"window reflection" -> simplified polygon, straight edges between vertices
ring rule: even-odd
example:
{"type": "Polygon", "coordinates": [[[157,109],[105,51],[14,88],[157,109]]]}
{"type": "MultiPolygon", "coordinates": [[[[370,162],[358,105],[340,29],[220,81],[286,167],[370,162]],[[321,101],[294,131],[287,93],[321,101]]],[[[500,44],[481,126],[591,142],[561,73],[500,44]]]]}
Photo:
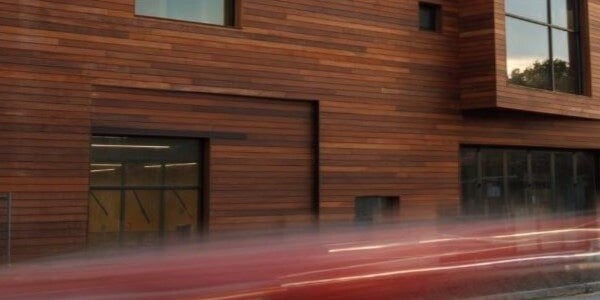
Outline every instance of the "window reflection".
{"type": "Polygon", "coordinates": [[[507,150],[507,179],[508,192],[507,190],[508,198],[508,202],[511,208],[511,213],[516,216],[524,215],[528,214],[528,205],[526,192],[527,186],[528,167],[527,162],[527,152],[519,150],[507,150]]]}
{"type": "Polygon", "coordinates": [[[552,29],[553,48],[554,60],[554,77],[556,90],[564,92],[575,93],[579,92],[580,72],[578,67],[579,58],[579,54],[576,48],[576,34],[561,30],[552,29]]]}
{"type": "Polygon", "coordinates": [[[486,209],[489,210],[488,214],[503,214],[505,209],[504,192],[503,151],[497,150],[481,150],[482,162],[482,166],[483,202],[486,203],[486,209]]]}
{"type": "Polygon", "coordinates": [[[595,169],[596,163],[593,155],[583,152],[578,152],[575,157],[576,159],[575,198],[569,207],[570,210],[578,211],[593,208],[593,202],[588,201],[588,199],[595,197],[596,189],[596,175],[595,169]]]}
{"type": "Polygon", "coordinates": [[[551,154],[548,152],[533,151],[531,154],[531,181],[529,193],[529,202],[537,213],[547,213],[555,211],[555,208],[553,204],[552,185],[552,171],[551,154]]]}
{"type": "Polygon", "coordinates": [[[555,153],[555,174],[554,178],[556,187],[554,192],[554,196],[556,201],[556,206],[560,209],[567,211],[573,210],[568,208],[574,202],[575,192],[574,180],[573,175],[574,175],[573,154],[569,152],[567,153],[555,153]]]}
{"type": "Polygon", "coordinates": [[[537,88],[548,89],[552,89],[551,78],[551,67],[549,61],[550,57],[548,32],[546,27],[516,19],[510,18],[507,21],[507,30],[506,34],[507,42],[507,66],[509,74],[508,76],[511,83],[537,88]]]}
{"type": "Polygon", "coordinates": [[[463,148],[461,152],[461,177],[463,213],[475,216],[499,216],[503,217],[516,216],[539,215],[588,211],[595,208],[597,178],[595,174],[598,169],[595,154],[589,152],[528,150],[493,148],[463,148]]]}
{"type": "Polygon", "coordinates": [[[565,28],[574,29],[575,23],[575,9],[573,0],[551,0],[552,24],[565,28]]]}
{"type": "Polygon", "coordinates": [[[172,19],[189,21],[219,25],[232,25],[233,5],[233,0],[136,0],[135,8],[138,15],[151,16],[172,19]]]}
{"type": "Polygon", "coordinates": [[[463,213],[470,215],[480,215],[484,214],[484,206],[482,201],[477,201],[478,197],[479,189],[478,160],[478,151],[474,148],[464,148],[461,153],[461,181],[462,189],[463,209],[463,213]]]}
{"type": "Polygon", "coordinates": [[[542,89],[546,89],[577,94],[582,92],[581,65],[578,26],[577,22],[578,2],[574,0],[535,0],[506,0],[506,33],[507,75],[509,83],[542,89]]]}
{"type": "Polygon", "coordinates": [[[548,11],[547,0],[506,0],[505,4],[507,13],[538,21],[542,22],[547,23],[548,19],[548,11]]]}

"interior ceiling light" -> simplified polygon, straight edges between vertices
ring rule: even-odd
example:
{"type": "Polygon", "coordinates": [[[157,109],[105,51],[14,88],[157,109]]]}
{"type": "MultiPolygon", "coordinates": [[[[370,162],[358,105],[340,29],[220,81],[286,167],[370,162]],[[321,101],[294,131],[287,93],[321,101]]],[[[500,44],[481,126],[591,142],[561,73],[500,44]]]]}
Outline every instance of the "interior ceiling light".
{"type": "Polygon", "coordinates": [[[112,168],[110,169],[95,169],[89,171],[92,173],[96,173],[109,172],[113,172],[117,169],[112,168]]]}
{"type": "Polygon", "coordinates": [[[90,165],[93,167],[122,167],[122,164],[118,164],[104,163],[91,163],[90,165]]]}
{"type": "MultiPolygon", "coordinates": [[[[171,164],[165,164],[165,167],[171,167],[188,166],[194,166],[198,164],[196,163],[175,163],[171,164]]],[[[147,165],[143,167],[145,168],[161,168],[161,165],[159,164],[155,165],[147,165]]]]}

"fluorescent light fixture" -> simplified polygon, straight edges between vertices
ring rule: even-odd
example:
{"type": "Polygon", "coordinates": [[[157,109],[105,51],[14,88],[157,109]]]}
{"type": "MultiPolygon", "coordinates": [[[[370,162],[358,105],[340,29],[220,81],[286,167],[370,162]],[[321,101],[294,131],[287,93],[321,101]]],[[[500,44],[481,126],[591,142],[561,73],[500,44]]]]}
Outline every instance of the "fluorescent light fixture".
{"type": "Polygon", "coordinates": [[[90,173],[100,173],[109,172],[113,172],[117,169],[112,168],[110,169],[96,169],[90,170],[90,173]]]}
{"type": "Polygon", "coordinates": [[[93,144],[90,146],[97,148],[116,148],[137,149],[158,149],[162,150],[171,148],[171,146],[159,145],[138,145],[118,144],[93,144]]]}
{"type": "Polygon", "coordinates": [[[173,164],[167,164],[164,166],[169,167],[187,166],[194,166],[198,164],[196,163],[175,163],[173,164]]]}
{"type": "Polygon", "coordinates": [[[91,163],[93,164],[89,164],[93,167],[122,167],[122,164],[118,164],[102,163],[91,163]]]}
{"type": "MultiPolygon", "coordinates": [[[[165,167],[171,167],[188,166],[194,166],[198,164],[196,163],[175,163],[171,164],[165,164],[165,167]]],[[[147,165],[143,167],[145,168],[161,168],[162,165],[158,164],[159,165],[147,165]]]]}
{"type": "Polygon", "coordinates": [[[161,165],[148,165],[144,166],[144,168],[160,168],[163,166],[161,165]]]}

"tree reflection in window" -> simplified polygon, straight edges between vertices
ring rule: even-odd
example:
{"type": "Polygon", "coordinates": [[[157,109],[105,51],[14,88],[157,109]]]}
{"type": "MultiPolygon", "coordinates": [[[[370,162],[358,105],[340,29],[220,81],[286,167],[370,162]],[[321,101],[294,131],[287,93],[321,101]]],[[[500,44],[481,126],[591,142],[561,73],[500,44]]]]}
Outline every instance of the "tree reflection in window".
{"type": "Polygon", "coordinates": [[[578,0],[537,0],[537,2],[527,2],[520,0],[506,0],[506,10],[507,74],[509,83],[531,87],[578,94],[582,92],[581,67],[579,34],[578,13],[578,0]],[[539,14],[540,10],[547,13],[539,14]]]}
{"type": "Polygon", "coordinates": [[[559,91],[574,93],[578,93],[578,85],[577,74],[574,74],[575,71],[568,62],[558,59],[554,59],[552,67],[549,60],[542,62],[536,61],[530,66],[523,70],[518,68],[512,70],[509,76],[509,83],[539,88],[549,88],[548,84],[550,81],[550,74],[554,73],[554,85],[556,90],[559,91]]]}

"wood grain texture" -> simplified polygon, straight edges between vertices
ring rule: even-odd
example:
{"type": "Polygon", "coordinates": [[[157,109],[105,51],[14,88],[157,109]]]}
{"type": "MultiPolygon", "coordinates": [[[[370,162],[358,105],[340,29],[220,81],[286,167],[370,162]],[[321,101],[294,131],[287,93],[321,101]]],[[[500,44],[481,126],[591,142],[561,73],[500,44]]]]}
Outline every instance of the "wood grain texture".
{"type": "MultiPolygon", "coordinates": [[[[462,108],[497,107],[596,118],[594,98],[572,97],[500,85],[503,77],[501,0],[432,0],[442,6],[442,33],[418,31],[418,0],[373,1],[369,0],[242,0],[240,28],[227,28],[133,16],[134,0],[0,0],[0,192],[15,192],[15,253],[21,258],[85,248],[88,198],[89,146],[92,128],[117,127],[131,130],[230,133],[245,139],[210,139],[210,227],[212,231],[274,226],[313,220],[313,165],[318,157],[318,216],[321,221],[346,221],[354,218],[355,196],[399,196],[401,220],[430,219],[459,212],[459,145],[468,144],[600,149],[600,121],[504,111],[489,112],[475,111],[462,112],[462,108]],[[318,153],[310,149],[318,140],[318,153]],[[480,47],[482,52],[468,51],[480,47]]],[[[600,0],[589,0],[591,58],[598,57],[598,38],[593,34],[600,11],[600,0]]],[[[592,82],[596,85],[598,61],[592,62],[592,82]]]]}

